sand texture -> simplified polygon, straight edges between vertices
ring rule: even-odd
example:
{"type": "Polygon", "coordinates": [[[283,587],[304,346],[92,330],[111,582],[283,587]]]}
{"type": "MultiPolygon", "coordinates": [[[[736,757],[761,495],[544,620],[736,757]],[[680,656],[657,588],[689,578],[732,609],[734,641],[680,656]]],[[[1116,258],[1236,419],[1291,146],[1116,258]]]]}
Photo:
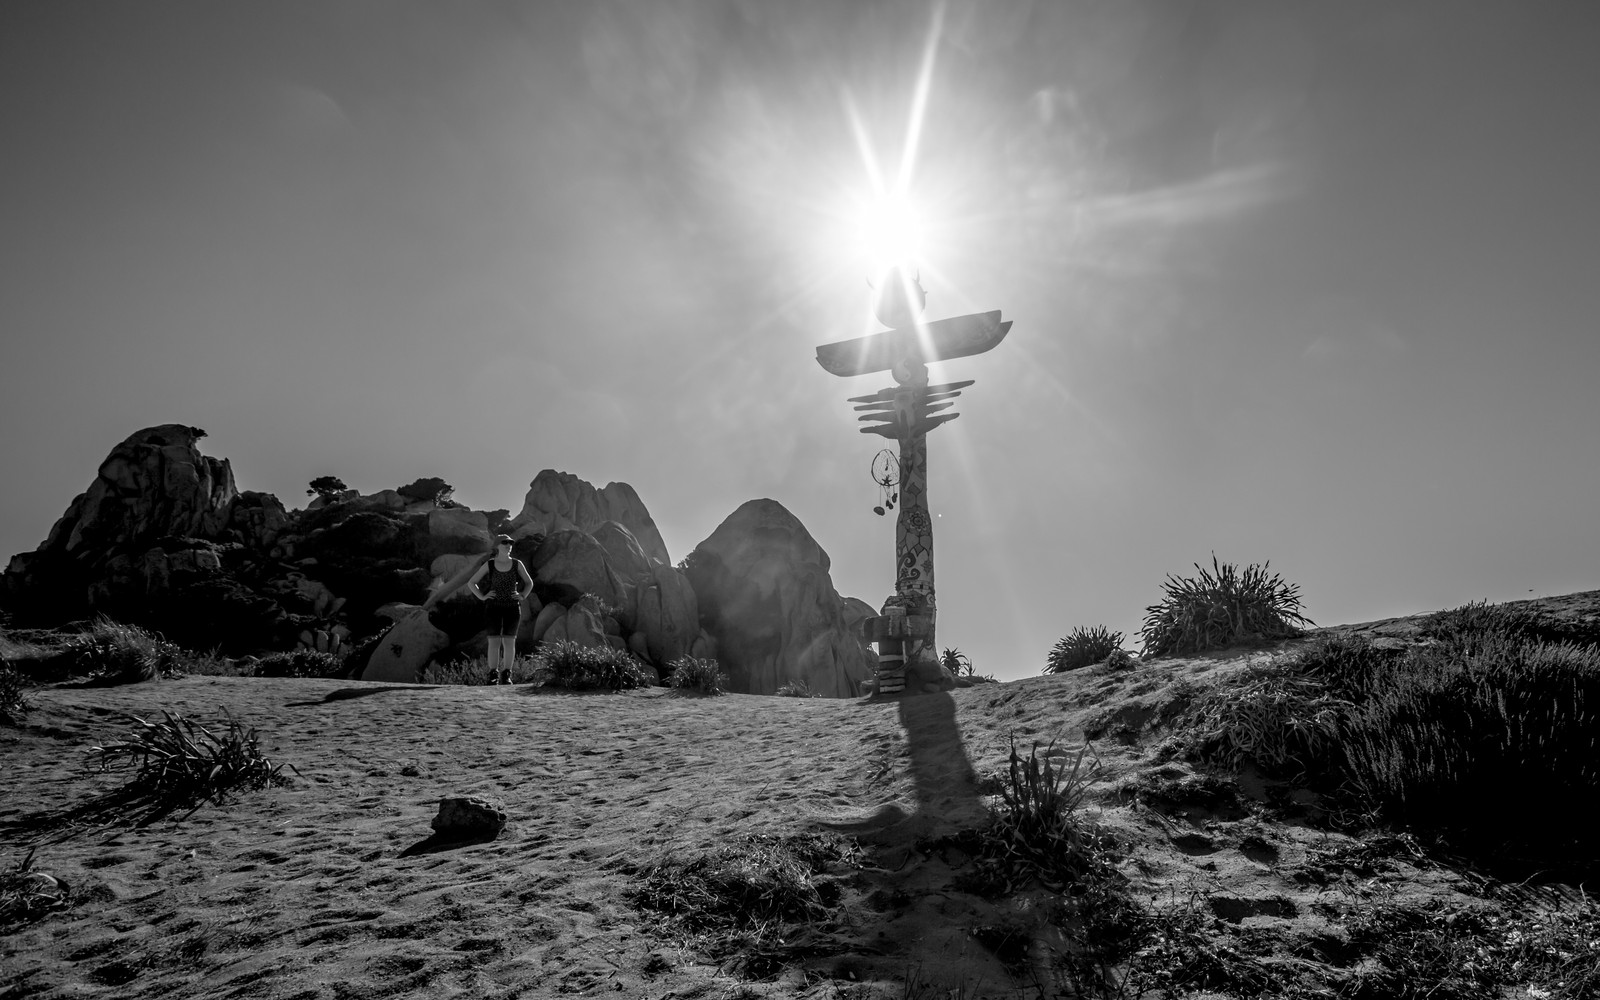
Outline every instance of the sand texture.
{"type": "MultiPolygon", "coordinates": [[[[9,864],[36,846],[35,864],[71,884],[75,905],[0,938],[0,997],[261,998],[608,996],[637,998],[749,996],[904,996],[907,976],[939,986],[925,996],[1026,996],[1016,957],[997,950],[984,928],[1026,926],[1027,897],[988,901],[952,887],[962,853],[927,849],[929,839],[980,825],[1013,735],[1024,744],[1058,738],[1074,749],[1091,730],[1104,771],[1086,808],[1131,845],[1123,869],[1142,895],[1156,901],[1202,890],[1219,919],[1275,935],[1283,955],[1306,954],[1330,933],[1316,903],[1358,890],[1299,878],[1307,862],[1345,840],[1301,823],[1273,823],[1227,804],[1171,801],[1129,790],[1157,778],[1170,789],[1195,776],[1184,763],[1156,763],[1152,741],[1131,736],[1159,715],[1172,682],[1237,669],[1268,650],[1158,661],[1118,673],[1089,670],[885,702],[741,696],[673,697],[659,689],[621,694],[574,694],[533,688],[400,686],[314,680],[192,677],[111,688],[54,686],[30,692],[35,708],[23,726],[0,731],[0,861],[9,864]],[[856,837],[866,850],[859,863],[835,874],[841,895],[829,919],[791,932],[788,967],[763,980],[706,955],[666,918],[631,901],[641,866],[663,857],[692,857],[748,834],[795,834],[827,830],[856,837]],[[165,708],[211,723],[230,711],[259,730],[265,750],[298,769],[293,781],[136,828],[72,814],[119,780],[84,770],[85,748],[126,731],[128,715],[154,716],[165,708]],[[502,802],[510,821],[495,841],[454,846],[429,839],[438,799],[462,794],[502,802]]],[[[1426,865],[1390,864],[1376,877],[1388,892],[1447,899],[1474,888],[1463,875],[1426,865]]],[[[1394,635],[1395,622],[1352,627],[1394,635]]]]}

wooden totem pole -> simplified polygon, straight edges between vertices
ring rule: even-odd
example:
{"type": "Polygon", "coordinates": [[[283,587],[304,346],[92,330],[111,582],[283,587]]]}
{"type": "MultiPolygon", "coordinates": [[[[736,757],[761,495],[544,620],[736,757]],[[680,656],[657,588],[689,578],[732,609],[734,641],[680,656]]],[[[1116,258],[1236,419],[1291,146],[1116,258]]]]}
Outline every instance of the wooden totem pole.
{"type": "Polygon", "coordinates": [[[872,394],[850,398],[864,423],[860,431],[894,439],[899,444],[899,502],[897,519],[895,594],[884,603],[881,616],[867,620],[863,627],[879,648],[878,695],[902,693],[909,678],[917,687],[940,676],[935,633],[936,611],[932,523],[927,500],[927,432],[960,415],[950,410],[961,390],[973,384],[971,380],[929,386],[927,364],[983,353],[995,347],[1011,329],[998,310],[924,323],[920,318],[926,295],[918,280],[893,270],[878,290],[874,313],[890,329],[861,338],[818,346],[817,361],[830,373],[844,377],[889,370],[896,384],[872,394]]]}

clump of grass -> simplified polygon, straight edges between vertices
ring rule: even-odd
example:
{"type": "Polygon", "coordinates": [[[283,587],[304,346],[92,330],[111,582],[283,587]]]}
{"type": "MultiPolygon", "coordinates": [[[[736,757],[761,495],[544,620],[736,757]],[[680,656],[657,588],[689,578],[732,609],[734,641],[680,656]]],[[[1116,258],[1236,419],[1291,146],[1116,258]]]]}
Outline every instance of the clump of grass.
{"type": "Polygon", "coordinates": [[[811,691],[805,679],[796,679],[777,688],[775,692],[775,696],[802,698],[821,698],[820,694],[811,691]]]}
{"type": "Polygon", "coordinates": [[[1405,1000],[1469,1000],[1501,994],[1510,987],[1528,995],[1573,1000],[1594,996],[1600,988],[1600,907],[1585,897],[1579,905],[1562,910],[1524,909],[1507,915],[1482,904],[1464,907],[1432,903],[1364,903],[1344,914],[1350,947],[1363,957],[1362,971],[1341,995],[1382,996],[1405,1000]]]}
{"type": "Polygon", "coordinates": [[[1286,584],[1280,575],[1266,573],[1270,564],[1249,565],[1241,573],[1233,563],[1219,563],[1213,553],[1213,571],[1207,571],[1196,562],[1197,578],[1168,576],[1163,588],[1166,595],[1161,603],[1148,607],[1141,634],[1145,656],[1192,653],[1221,648],[1249,638],[1285,638],[1301,635],[1301,627],[1314,624],[1300,613],[1301,602],[1297,585],[1286,584]]]}
{"type": "Polygon", "coordinates": [[[49,913],[70,906],[71,891],[53,876],[33,866],[35,851],[31,849],[27,856],[8,871],[0,871],[0,930],[8,930],[37,920],[49,913]]]}
{"type": "Polygon", "coordinates": [[[1110,632],[1104,625],[1097,625],[1090,628],[1077,627],[1067,636],[1059,640],[1049,653],[1043,674],[1056,674],[1078,669],[1102,662],[1120,650],[1124,637],[1122,632],[1110,632]]]}
{"type": "Polygon", "coordinates": [[[1420,632],[1427,637],[1456,642],[1472,637],[1492,634],[1512,636],[1528,640],[1583,645],[1600,645],[1600,621],[1575,621],[1554,617],[1526,605],[1473,602],[1463,606],[1434,613],[1423,621],[1420,632]]]}
{"type": "Polygon", "coordinates": [[[577,690],[599,689],[616,691],[647,686],[651,682],[637,659],[630,653],[607,646],[583,646],[568,639],[543,645],[538,658],[541,662],[539,677],[545,685],[577,690]]]}
{"type": "Polygon", "coordinates": [[[854,842],[828,833],[794,836],[750,835],[691,859],[666,858],[631,873],[639,880],[630,895],[635,903],[667,915],[699,936],[698,945],[719,960],[736,956],[744,973],[760,976],[774,972],[782,965],[788,928],[823,922],[840,902],[842,892],[833,873],[854,865],[861,852],[854,842]]]}
{"type": "Polygon", "coordinates": [[[90,767],[101,772],[133,771],[123,790],[123,797],[161,812],[184,807],[196,808],[204,802],[223,803],[228,795],[238,789],[256,789],[287,782],[281,771],[287,764],[273,762],[261,749],[257,732],[229,714],[225,728],[217,732],[173,712],[163,711],[164,720],[152,722],[135,716],[133,734],[123,739],[90,748],[90,767]]]}
{"type": "Polygon", "coordinates": [[[86,676],[95,684],[116,685],[158,680],[162,675],[180,671],[186,655],[181,647],[148,630],[99,616],[81,633],[70,638],[56,656],[71,676],[86,676]]]}
{"type": "Polygon", "coordinates": [[[254,671],[255,676],[267,678],[328,678],[342,676],[345,670],[345,661],[337,655],[308,648],[301,648],[288,652],[272,653],[263,657],[256,663],[254,671]]]}
{"type": "Polygon", "coordinates": [[[5,663],[0,663],[0,724],[15,726],[20,724],[33,707],[26,696],[28,685],[21,673],[5,663]]]}
{"type": "MultiPolygon", "coordinates": [[[[466,657],[444,664],[430,663],[423,670],[421,683],[442,685],[481,686],[493,684],[495,680],[490,673],[486,656],[466,657]]],[[[513,684],[526,683],[539,677],[540,661],[534,656],[518,656],[510,667],[513,684]]]]}
{"type": "Polygon", "coordinates": [[[670,671],[668,686],[677,692],[696,692],[713,696],[723,694],[728,680],[715,659],[697,658],[685,655],[668,664],[670,671]]]}
{"type": "Polygon", "coordinates": [[[1313,772],[1322,773],[1338,753],[1341,721],[1353,706],[1328,692],[1326,685],[1286,664],[1252,664],[1221,682],[1203,688],[1192,697],[1185,711],[1180,738],[1198,757],[1236,769],[1249,761],[1270,777],[1301,779],[1313,772]]]}

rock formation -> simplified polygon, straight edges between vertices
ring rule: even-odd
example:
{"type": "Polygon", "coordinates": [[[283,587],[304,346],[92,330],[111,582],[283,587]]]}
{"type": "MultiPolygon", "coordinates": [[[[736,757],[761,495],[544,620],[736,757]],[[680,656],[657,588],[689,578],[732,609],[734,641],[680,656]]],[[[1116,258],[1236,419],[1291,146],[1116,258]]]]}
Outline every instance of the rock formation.
{"type": "Polygon", "coordinates": [[[509,533],[518,538],[536,533],[549,535],[559,531],[574,530],[590,533],[605,522],[613,521],[627,528],[651,561],[663,564],[671,562],[658,529],[636,492],[627,483],[611,483],[599,490],[576,476],[550,469],[540,472],[531,483],[522,509],[508,525],[509,533]]]}
{"type": "Polygon", "coordinates": [[[831,583],[829,557],[794,516],[775,500],[750,500],[735,511],[687,558],[686,575],[698,601],[702,626],[716,640],[719,659],[729,678],[729,690],[766,695],[793,681],[804,681],[812,692],[835,697],[855,696],[875,667],[875,657],[848,624],[846,606],[831,583]]]}
{"type": "MultiPolygon", "coordinates": [[[[482,609],[465,589],[505,511],[487,513],[387,490],[365,496],[352,489],[318,496],[303,510],[289,510],[271,494],[237,491],[229,462],[200,454],[197,429],[172,423],[140,431],[113,448],[87,490],[73,501],[39,550],[12,558],[0,597],[19,624],[53,626],[99,613],[157,629],[185,647],[260,655],[296,647],[362,650],[351,672],[369,679],[414,680],[430,660],[482,654],[482,609]],[[413,608],[427,601],[433,619],[407,617],[389,633],[394,608],[413,608]]],[[[519,628],[519,648],[529,653],[539,641],[562,639],[632,651],[660,677],[679,657],[720,658],[738,690],[769,694],[788,680],[804,679],[814,692],[853,696],[872,667],[872,655],[854,636],[866,604],[841,602],[829,579],[827,557],[796,520],[772,500],[747,503],[697,549],[689,572],[672,565],[655,523],[631,486],[616,482],[598,490],[572,475],[547,469],[534,478],[520,514],[510,522],[515,554],[535,575],[535,588],[519,628]]]]}

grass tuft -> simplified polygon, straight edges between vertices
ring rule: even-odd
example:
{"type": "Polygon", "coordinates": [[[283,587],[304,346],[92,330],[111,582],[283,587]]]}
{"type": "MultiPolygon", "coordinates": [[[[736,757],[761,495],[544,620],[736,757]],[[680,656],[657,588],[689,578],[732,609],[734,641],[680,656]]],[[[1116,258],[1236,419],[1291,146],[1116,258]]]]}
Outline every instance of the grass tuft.
{"type": "Polygon", "coordinates": [[[1043,674],[1058,674],[1100,663],[1120,651],[1124,637],[1122,632],[1110,632],[1103,624],[1089,628],[1077,627],[1067,636],[1059,640],[1049,653],[1043,674]]]}
{"type": "Polygon", "coordinates": [[[810,698],[821,698],[820,694],[811,691],[805,679],[796,679],[777,688],[774,694],[781,697],[810,698]]]}
{"type": "Polygon", "coordinates": [[[36,921],[51,912],[70,906],[71,894],[68,888],[53,876],[33,866],[34,851],[30,850],[27,856],[8,871],[0,871],[0,931],[10,930],[36,921]]]}
{"type": "Polygon", "coordinates": [[[306,648],[286,652],[273,653],[261,658],[255,665],[254,676],[266,678],[331,678],[343,676],[346,666],[344,659],[334,654],[306,648]]]}
{"type": "Polygon", "coordinates": [[[163,711],[164,720],[154,722],[135,717],[133,733],[125,739],[90,748],[90,768],[103,772],[133,770],[121,795],[158,813],[186,807],[192,809],[207,801],[222,805],[230,792],[286,783],[282,770],[287,765],[274,762],[262,752],[255,728],[247,728],[230,714],[225,728],[218,733],[176,713],[163,711]]]}
{"type": "MultiPolygon", "coordinates": [[[[466,657],[444,664],[430,663],[424,668],[420,682],[426,684],[461,686],[483,686],[495,684],[495,679],[490,674],[486,655],[474,658],[466,657]]],[[[521,684],[535,680],[539,676],[540,660],[533,656],[518,656],[511,666],[511,684],[521,684]]]]}
{"type": "Polygon", "coordinates": [[[1299,613],[1301,602],[1297,585],[1286,584],[1278,574],[1267,575],[1269,564],[1247,566],[1241,573],[1233,563],[1219,563],[1213,553],[1213,571],[1207,571],[1196,562],[1197,578],[1169,576],[1163,586],[1166,595],[1161,603],[1148,607],[1141,634],[1144,656],[1184,654],[1225,647],[1250,638],[1271,639],[1301,635],[1301,627],[1314,624],[1299,613]]]}
{"type": "Polygon", "coordinates": [[[697,658],[685,655],[668,664],[670,671],[668,686],[678,692],[695,692],[712,696],[724,694],[728,680],[715,659],[697,658]]]}

